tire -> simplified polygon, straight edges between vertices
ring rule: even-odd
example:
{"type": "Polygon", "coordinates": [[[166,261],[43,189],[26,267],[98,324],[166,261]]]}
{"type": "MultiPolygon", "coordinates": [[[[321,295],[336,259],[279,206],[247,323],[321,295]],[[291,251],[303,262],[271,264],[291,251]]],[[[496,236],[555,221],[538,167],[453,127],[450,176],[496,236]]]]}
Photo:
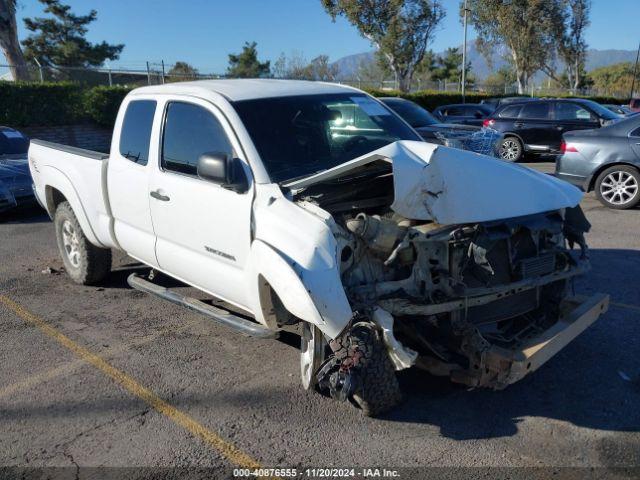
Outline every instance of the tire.
{"type": "Polygon", "coordinates": [[[302,321],[300,362],[301,370],[301,381],[302,385],[305,390],[314,390],[317,385],[317,380],[316,375],[325,358],[325,352],[326,342],[320,329],[315,325],[302,321]]]}
{"type": "Polygon", "coordinates": [[[513,136],[506,136],[501,142],[498,149],[498,156],[503,160],[510,162],[518,162],[523,158],[524,150],[522,143],[517,137],[513,136]]]}
{"type": "Polygon", "coordinates": [[[345,336],[341,352],[335,352],[353,356],[354,351],[359,352],[358,359],[358,364],[355,368],[359,379],[358,384],[352,398],[353,402],[360,407],[365,416],[375,417],[387,412],[399,404],[402,399],[399,383],[396,376],[395,371],[382,341],[376,330],[370,325],[361,323],[354,326],[349,334],[345,336]]]}
{"type": "Polygon", "coordinates": [[[87,285],[95,284],[105,278],[110,271],[112,260],[111,250],[97,247],[90,243],[85,236],[79,223],[69,203],[65,201],[59,204],[54,215],[54,222],[57,244],[67,272],[73,281],[78,284],[87,285]]]}
{"type": "Polygon", "coordinates": [[[595,193],[598,200],[605,206],[609,208],[621,210],[633,208],[640,202],[640,171],[633,167],[626,165],[617,165],[605,169],[597,178],[595,184],[595,193]]]}

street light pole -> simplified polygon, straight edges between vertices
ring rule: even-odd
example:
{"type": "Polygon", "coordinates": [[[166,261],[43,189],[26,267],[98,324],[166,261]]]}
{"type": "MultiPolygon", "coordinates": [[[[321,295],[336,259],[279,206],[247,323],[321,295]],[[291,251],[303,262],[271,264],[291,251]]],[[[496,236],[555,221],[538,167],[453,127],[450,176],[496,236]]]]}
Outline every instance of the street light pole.
{"type": "Polygon", "coordinates": [[[637,71],[639,56],[640,58],[640,44],[639,44],[633,73],[632,83],[630,95],[630,99],[634,98],[633,97],[634,92],[635,88],[635,83],[637,71]]]}
{"type": "Polygon", "coordinates": [[[462,95],[462,102],[465,103],[466,81],[466,63],[467,41],[467,17],[468,11],[467,4],[467,0],[464,0],[464,18],[463,22],[464,28],[463,46],[462,67],[462,83],[461,87],[462,95]]]}

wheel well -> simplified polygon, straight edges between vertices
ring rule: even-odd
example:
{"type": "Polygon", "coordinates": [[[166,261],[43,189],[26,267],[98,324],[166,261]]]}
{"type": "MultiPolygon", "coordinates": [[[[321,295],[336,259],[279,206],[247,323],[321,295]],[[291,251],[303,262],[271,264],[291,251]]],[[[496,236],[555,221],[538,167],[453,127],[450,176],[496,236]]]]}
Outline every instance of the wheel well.
{"type": "Polygon", "coordinates": [[[46,186],[45,188],[46,206],[50,216],[54,217],[53,216],[59,204],[67,200],[63,193],[55,188],[50,186],[46,186]]]}
{"type": "Polygon", "coordinates": [[[515,133],[507,132],[508,133],[504,133],[503,138],[504,139],[511,137],[513,137],[517,138],[520,142],[524,150],[525,145],[521,137],[515,133]]]}
{"type": "Polygon", "coordinates": [[[588,185],[587,192],[593,191],[595,187],[595,183],[599,175],[605,170],[611,167],[621,165],[628,166],[633,168],[637,171],[640,171],[637,165],[625,162],[615,162],[613,163],[608,163],[600,166],[592,175],[588,185]]]}

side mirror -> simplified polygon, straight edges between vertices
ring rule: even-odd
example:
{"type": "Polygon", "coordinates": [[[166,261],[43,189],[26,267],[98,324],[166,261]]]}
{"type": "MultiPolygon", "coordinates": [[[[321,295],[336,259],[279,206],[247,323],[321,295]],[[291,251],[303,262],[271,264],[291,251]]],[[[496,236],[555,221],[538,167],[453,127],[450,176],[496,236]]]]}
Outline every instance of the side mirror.
{"type": "Polygon", "coordinates": [[[248,180],[239,159],[233,158],[226,154],[218,152],[207,152],[200,156],[197,165],[197,174],[199,178],[219,185],[227,189],[240,193],[246,192],[248,188],[248,180]]]}

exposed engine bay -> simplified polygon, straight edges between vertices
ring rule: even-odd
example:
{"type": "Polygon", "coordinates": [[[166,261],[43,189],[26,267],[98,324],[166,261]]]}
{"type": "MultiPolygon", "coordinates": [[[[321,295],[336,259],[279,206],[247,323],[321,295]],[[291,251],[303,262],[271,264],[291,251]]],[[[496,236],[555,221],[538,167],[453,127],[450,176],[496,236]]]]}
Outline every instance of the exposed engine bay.
{"type": "Polygon", "coordinates": [[[466,385],[502,388],[516,380],[509,365],[489,356],[491,350],[517,351],[526,341],[547,330],[563,317],[563,300],[567,297],[571,278],[589,269],[583,233],[590,228],[579,207],[556,210],[513,218],[468,224],[442,225],[435,222],[405,218],[391,208],[393,197],[393,175],[374,163],[365,171],[349,177],[313,185],[298,193],[294,199],[302,206],[310,203],[330,213],[335,223],[332,227],[336,240],[342,282],[354,312],[374,322],[380,330],[395,370],[416,366],[466,385]],[[571,254],[573,244],[579,244],[580,254],[571,254]]]}

